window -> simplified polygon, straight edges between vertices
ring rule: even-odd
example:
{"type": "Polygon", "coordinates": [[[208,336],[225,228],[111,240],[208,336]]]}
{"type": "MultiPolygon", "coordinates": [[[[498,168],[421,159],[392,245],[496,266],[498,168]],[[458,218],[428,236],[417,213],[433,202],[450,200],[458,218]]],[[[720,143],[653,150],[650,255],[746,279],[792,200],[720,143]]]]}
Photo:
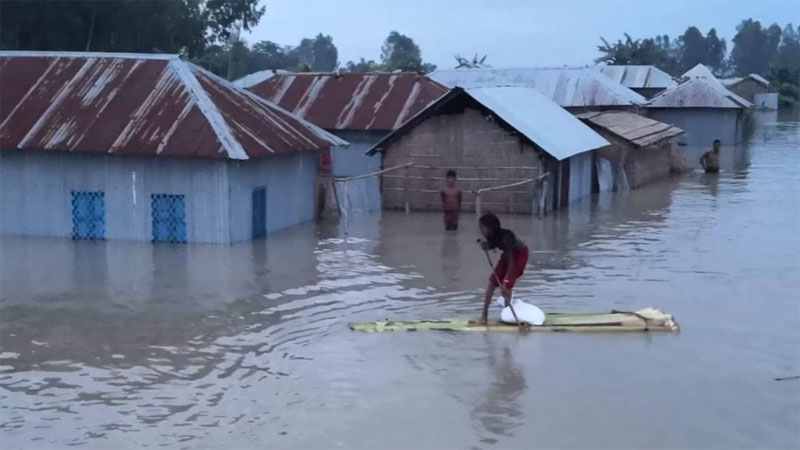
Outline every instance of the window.
{"type": "Polygon", "coordinates": [[[266,197],[266,188],[262,187],[253,190],[252,195],[252,237],[257,238],[266,236],[267,204],[266,197]]]}
{"type": "Polygon", "coordinates": [[[152,223],[152,242],[183,243],[187,243],[187,228],[185,208],[185,195],[158,194],[151,194],[152,223]]]}
{"type": "Polygon", "coordinates": [[[94,191],[71,191],[72,220],[73,228],[72,239],[105,239],[105,203],[104,192],[94,191]]]}

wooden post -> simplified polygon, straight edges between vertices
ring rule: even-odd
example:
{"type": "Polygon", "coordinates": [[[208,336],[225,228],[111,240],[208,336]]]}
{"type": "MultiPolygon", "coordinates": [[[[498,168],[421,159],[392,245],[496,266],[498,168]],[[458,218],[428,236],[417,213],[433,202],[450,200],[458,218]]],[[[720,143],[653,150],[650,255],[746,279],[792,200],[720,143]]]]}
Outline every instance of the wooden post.
{"type": "Polygon", "coordinates": [[[404,193],[405,201],[405,214],[409,214],[410,210],[409,197],[410,181],[409,174],[410,170],[410,166],[405,166],[405,173],[404,187],[405,191],[404,193]]]}
{"type": "Polygon", "coordinates": [[[480,191],[476,191],[476,201],[475,205],[476,209],[476,216],[480,217],[481,215],[481,195],[480,191]]]}

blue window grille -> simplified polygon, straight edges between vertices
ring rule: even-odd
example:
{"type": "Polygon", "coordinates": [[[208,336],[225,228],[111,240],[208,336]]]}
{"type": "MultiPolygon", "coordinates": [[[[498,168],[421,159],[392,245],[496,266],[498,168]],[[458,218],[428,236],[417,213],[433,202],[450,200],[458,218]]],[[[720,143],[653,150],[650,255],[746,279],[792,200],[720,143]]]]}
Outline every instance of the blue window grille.
{"type": "Polygon", "coordinates": [[[258,238],[266,236],[267,205],[266,194],[266,188],[258,188],[253,190],[252,195],[252,238],[258,238]]]}
{"type": "Polygon", "coordinates": [[[151,194],[152,223],[152,242],[180,243],[187,243],[187,227],[185,207],[185,195],[158,194],[151,194]]]}
{"type": "Polygon", "coordinates": [[[72,220],[73,228],[72,239],[105,239],[105,203],[104,192],[94,191],[71,191],[72,220]]]}

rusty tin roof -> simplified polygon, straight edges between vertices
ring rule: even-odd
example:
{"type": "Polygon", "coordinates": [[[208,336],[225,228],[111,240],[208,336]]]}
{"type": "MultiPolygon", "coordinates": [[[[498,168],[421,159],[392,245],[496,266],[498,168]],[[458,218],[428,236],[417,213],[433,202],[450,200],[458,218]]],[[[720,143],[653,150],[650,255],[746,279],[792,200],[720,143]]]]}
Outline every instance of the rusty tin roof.
{"type": "Polygon", "coordinates": [[[288,110],[325,129],[332,130],[393,130],[447,92],[447,88],[424,75],[398,72],[394,73],[313,73],[275,74],[247,88],[254,93],[288,110]]]}
{"type": "Polygon", "coordinates": [[[28,151],[63,151],[160,156],[220,158],[243,160],[283,153],[323,149],[335,145],[346,145],[344,141],[290,113],[174,55],[64,52],[0,52],[0,149],[18,149],[28,151]]]}

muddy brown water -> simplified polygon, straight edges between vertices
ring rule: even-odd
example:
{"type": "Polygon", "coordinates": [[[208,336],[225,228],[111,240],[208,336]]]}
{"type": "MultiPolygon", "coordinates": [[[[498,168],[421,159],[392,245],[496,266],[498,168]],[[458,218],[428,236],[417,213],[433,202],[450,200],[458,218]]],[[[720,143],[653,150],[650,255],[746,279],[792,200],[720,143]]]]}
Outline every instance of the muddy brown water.
{"type": "Polygon", "coordinates": [[[800,446],[800,380],[774,381],[775,377],[800,375],[800,124],[769,121],[760,125],[750,142],[723,157],[723,174],[712,176],[695,173],[622,194],[607,195],[539,220],[528,217],[502,217],[530,245],[533,256],[516,294],[548,310],[596,311],[657,306],[675,315],[683,329],[679,335],[631,335],[431,333],[358,334],[346,328],[349,321],[477,316],[488,271],[483,253],[475,245],[475,217],[463,214],[458,233],[444,233],[440,214],[387,213],[352,217],[345,223],[309,224],[271,235],[269,239],[230,246],[194,245],[179,246],[4,237],[0,242],[0,434],[2,448],[200,448],[787,448],[800,446]]]}

